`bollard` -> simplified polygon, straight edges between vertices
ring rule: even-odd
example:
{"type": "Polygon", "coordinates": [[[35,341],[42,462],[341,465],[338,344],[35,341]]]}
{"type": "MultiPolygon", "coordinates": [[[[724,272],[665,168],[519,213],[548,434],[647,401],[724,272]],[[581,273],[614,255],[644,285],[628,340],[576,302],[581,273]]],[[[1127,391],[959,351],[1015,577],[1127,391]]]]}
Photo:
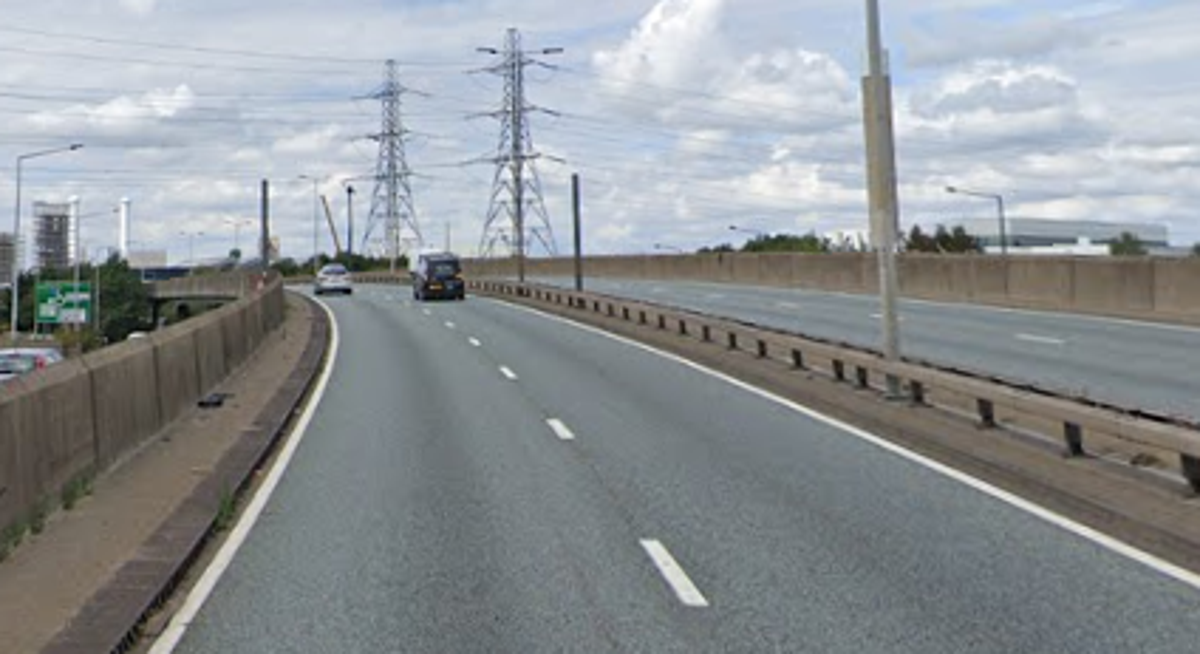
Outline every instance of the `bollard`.
{"type": "Polygon", "coordinates": [[[1071,457],[1079,457],[1084,456],[1083,436],[1081,426],[1071,422],[1065,422],[1063,426],[1064,432],[1064,438],[1067,448],[1067,455],[1071,457]]]}
{"type": "Polygon", "coordinates": [[[911,381],[909,385],[911,404],[918,406],[922,406],[926,404],[925,391],[924,383],[917,381],[911,381]]]}
{"type": "Polygon", "coordinates": [[[1182,473],[1193,492],[1200,493],[1200,459],[1187,454],[1180,454],[1181,469],[1182,473]]]}
{"type": "Polygon", "coordinates": [[[835,379],[839,382],[844,382],[846,379],[844,362],[840,360],[833,360],[832,365],[835,379]]]}
{"type": "Polygon", "coordinates": [[[985,399],[977,399],[977,409],[980,420],[981,426],[985,428],[992,428],[996,427],[996,423],[994,409],[994,405],[992,401],[985,399]]]}

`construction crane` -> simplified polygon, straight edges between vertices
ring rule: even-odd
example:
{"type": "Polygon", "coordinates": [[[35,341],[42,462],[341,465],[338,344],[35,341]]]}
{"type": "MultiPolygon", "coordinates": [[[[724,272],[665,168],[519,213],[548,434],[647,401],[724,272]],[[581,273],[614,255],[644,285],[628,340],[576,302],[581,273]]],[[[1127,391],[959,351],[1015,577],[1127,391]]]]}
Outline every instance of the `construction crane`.
{"type": "Polygon", "coordinates": [[[328,199],[325,195],[320,195],[335,248],[336,255],[340,257],[343,251],[337,229],[336,228],[328,199]]]}

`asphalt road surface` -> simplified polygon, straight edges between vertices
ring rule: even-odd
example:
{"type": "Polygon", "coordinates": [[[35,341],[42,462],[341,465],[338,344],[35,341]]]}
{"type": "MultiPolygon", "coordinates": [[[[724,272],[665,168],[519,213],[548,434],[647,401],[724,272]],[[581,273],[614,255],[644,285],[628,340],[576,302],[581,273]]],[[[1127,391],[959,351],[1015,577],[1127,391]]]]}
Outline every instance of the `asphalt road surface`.
{"type": "MultiPolygon", "coordinates": [[[[1052,312],[1015,311],[975,305],[904,301],[900,303],[901,349],[905,355],[1092,398],[1194,418],[1200,416],[1200,329],[1052,312]]],[[[880,306],[877,297],[788,289],[693,282],[587,279],[586,290],[751,321],[758,324],[878,349],[880,341],[880,306]]],[[[536,281],[573,287],[573,279],[551,278],[536,281]]]]}
{"type": "Polygon", "coordinates": [[[404,289],[360,286],[353,297],[328,298],[341,332],[341,349],[328,391],[266,511],[176,650],[187,654],[241,652],[908,652],[919,654],[975,652],[1183,652],[1200,643],[1200,590],[1116,553],[838,427],[684,364],[586,330],[485,299],[414,305],[404,289]]]}

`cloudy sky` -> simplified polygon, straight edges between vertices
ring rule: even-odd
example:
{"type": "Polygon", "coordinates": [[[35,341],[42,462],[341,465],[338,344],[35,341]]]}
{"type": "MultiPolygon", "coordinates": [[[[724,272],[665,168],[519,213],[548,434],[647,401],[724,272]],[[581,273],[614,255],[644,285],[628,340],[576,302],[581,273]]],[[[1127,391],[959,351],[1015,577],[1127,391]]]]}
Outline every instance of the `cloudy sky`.
{"type": "MultiPolygon", "coordinates": [[[[533,114],[530,123],[551,222],[562,250],[570,249],[569,175],[583,177],[586,247],[598,253],[648,252],[660,247],[689,249],[747,238],[728,229],[801,232],[864,228],[866,196],[859,85],[865,58],[864,2],[833,0],[619,0],[573,6],[554,0],[41,0],[5,7],[0,30],[0,207],[12,207],[16,156],[77,141],[84,150],[26,161],[22,188],[25,201],[82,198],[83,242],[90,251],[116,243],[114,207],[122,196],[133,200],[135,248],[167,249],[174,260],[225,255],[234,245],[253,248],[252,228],[238,226],[257,216],[259,180],[273,181],[273,225],[285,256],[306,259],[313,251],[313,187],[302,175],[318,178],[344,234],[344,179],[372,175],[378,146],[366,136],[380,129],[380,105],[367,97],[380,86],[384,59],[398,60],[402,83],[418,92],[405,96],[404,110],[417,219],[428,239],[472,255],[480,241],[491,192],[492,164],[499,138],[500,79],[478,71],[496,62],[475,48],[502,46],[506,27],[518,27],[528,48],[564,47],[527,72],[528,101],[555,113],[533,114]]],[[[1162,223],[1181,246],[1200,241],[1200,149],[1200,85],[1191,69],[1200,55],[1200,4],[1192,0],[881,0],[894,80],[902,220],[906,226],[994,216],[989,202],[944,193],[947,184],[1004,194],[1012,216],[1162,223]]],[[[356,181],[356,241],[365,229],[373,182],[356,181]]],[[[317,247],[333,249],[322,216],[317,247]]]]}

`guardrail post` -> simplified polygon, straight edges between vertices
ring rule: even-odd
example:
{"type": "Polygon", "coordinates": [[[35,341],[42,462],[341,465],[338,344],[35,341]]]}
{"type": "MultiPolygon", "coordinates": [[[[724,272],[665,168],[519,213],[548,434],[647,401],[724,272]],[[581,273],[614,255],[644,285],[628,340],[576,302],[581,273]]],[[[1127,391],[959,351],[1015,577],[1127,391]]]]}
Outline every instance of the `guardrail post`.
{"type": "Polygon", "coordinates": [[[728,349],[733,350],[738,349],[737,335],[733,332],[729,332],[727,336],[728,345],[728,349]]]}
{"type": "Polygon", "coordinates": [[[977,410],[980,421],[982,427],[987,428],[995,428],[997,425],[995,417],[994,405],[992,401],[980,398],[977,401],[977,410]]]}
{"type": "Polygon", "coordinates": [[[919,381],[910,381],[909,386],[911,404],[921,406],[926,404],[925,388],[923,383],[919,381]]]}
{"type": "Polygon", "coordinates": [[[844,382],[846,379],[844,362],[840,360],[832,360],[832,366],[835,378],[839,382],[844,382]]]}
{"type": "Polygon", "coordinates": [[[1200,493],[1200,459],[1187,454],[1180,454],[1181,471],[1184,477],[1188,482],[1193,492],[1200,493]]]}
{"type": "Polygon", "coordinates": [[[869,373],[868,369],[862,366],[856,366],[856,386],[860,389],[867,389],[869,386],[869,373]]]}
{"type": "Polygon", "coordinates": [[[1075,423],[1069,422],[1065,422],[1063,426],[1064,439],[1067,447],[1067,454],[1071,457],[1079,457],[1084,456],[1083,436],[1081,426],[1075,423]]]}
{"type": "Polygon", "coordinates": [[[701,330],[702,338],[702,342],[711,342],[712,339],[711,334],[711,327],[707,324],[702,326],[701,330]]]}

